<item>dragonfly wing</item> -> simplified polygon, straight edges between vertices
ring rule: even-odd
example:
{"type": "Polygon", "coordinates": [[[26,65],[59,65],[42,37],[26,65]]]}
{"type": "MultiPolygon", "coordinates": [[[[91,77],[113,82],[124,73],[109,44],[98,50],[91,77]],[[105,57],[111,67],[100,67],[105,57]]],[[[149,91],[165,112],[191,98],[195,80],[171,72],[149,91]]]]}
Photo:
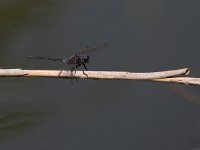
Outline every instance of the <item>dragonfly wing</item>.
{"type": "Polygon", "coordinates": [[[104,43],[102,44],[92,48],[88,46],[84,48],[80,49],[80,51],[75,54],[83,54],[84,53],[93,51],[100,48],[104,48],[109,44],[104,43]]]}

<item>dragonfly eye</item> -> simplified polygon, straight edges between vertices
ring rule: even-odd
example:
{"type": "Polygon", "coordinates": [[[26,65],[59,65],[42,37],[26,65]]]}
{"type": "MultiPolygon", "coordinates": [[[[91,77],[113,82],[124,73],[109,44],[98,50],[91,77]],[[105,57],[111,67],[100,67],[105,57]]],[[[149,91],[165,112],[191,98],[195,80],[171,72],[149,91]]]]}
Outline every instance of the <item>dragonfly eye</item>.
{"type": "Polygon", "coordinates": [[[89,56],[85,56],[85,57],[84,60],[85,58],[85,63],[89,63],[89,56]]]}

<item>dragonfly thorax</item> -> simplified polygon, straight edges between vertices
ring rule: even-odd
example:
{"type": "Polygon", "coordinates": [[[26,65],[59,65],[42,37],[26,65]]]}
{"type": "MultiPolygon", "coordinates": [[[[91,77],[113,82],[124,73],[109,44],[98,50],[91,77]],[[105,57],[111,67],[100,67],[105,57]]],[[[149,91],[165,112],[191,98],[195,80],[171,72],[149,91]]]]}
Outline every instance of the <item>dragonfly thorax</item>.
{"type": "Polygon", "coordinates": [[[68,65],[78,64],[82,64],[89,63],[89,56],[79,55],[72,55],[71,57],[66,60],[64,61],[66,61],[68,65]]]}

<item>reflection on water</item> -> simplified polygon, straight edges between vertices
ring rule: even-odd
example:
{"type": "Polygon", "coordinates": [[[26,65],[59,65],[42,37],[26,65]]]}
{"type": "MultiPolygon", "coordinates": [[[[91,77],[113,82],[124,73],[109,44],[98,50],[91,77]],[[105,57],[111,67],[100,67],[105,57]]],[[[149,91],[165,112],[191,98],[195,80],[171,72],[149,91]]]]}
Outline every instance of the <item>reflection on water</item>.
{"type": "Polygon", "coordinates": [[[13,134],[14,131],[20,131],[20,129],[24,129],[23,130],[27,127],[34,123],[34,120],[39,117],[39,114],[29,114],[26,112],[11,112],[10,110],[10,112],[3,114],[0,115],[0,132],[1,136],[0,137],[2,137],[2,134],[9,135],[9,134],[13,134]]]}
{"type": "Polygon", "coordinates": [[[22,135],[30,132],[31,129],[37,127],[37,125],[41,125],[40,126],[45,122],[45,119],[52,113],[34,111],[22,110],[20,110],[16,111],[7,109],[8,112],[1,112],[0,119],[0,140],[2,141],[11,138],[15,138],[22,135]],[[28,130],[29,132],[27,132],[28,130]]]}

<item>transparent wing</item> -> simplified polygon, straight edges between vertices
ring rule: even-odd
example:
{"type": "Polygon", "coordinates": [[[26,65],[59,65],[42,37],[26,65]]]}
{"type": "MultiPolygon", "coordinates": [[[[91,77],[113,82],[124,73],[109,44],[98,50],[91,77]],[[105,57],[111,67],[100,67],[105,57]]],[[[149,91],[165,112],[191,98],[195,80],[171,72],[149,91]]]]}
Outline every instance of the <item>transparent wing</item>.
{"type": "Polygon", "coordinates": [[[97,49],[104,48],[109,45],[105,43],[102,44],[92,48],[88,46],[84,48],[80,49],[80,51],[75,54],[83,54],[84,53],[93,51],[97,49]]]}

